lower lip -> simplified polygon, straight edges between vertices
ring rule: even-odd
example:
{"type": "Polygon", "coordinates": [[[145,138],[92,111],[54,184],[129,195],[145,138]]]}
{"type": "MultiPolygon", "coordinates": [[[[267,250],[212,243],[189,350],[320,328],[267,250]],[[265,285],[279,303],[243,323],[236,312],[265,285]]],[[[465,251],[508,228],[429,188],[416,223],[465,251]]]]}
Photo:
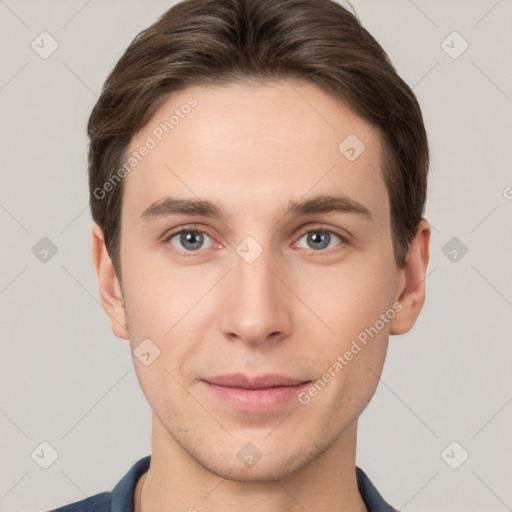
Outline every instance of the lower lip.
{"type": "Polygon", "coordinates": [[[247,389],[232,387],[222,386],[203,381],[211,392],[215,395],[239,410],[251,412],[266,411],[274,409],[284,404],[298,395],[301,390],[309,385],[309,381],[298,385],[275,387],[264,389],[247,389]]]}

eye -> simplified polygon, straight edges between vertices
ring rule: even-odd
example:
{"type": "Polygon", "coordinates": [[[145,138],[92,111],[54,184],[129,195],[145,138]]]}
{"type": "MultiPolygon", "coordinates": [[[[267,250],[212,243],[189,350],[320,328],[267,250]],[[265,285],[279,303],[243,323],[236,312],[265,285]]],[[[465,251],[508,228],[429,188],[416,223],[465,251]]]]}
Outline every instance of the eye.
{"type": "Polygon", "coordinates": [[[299,247],[302,247],[307,249],[311,249],[315,251],[321,251],[325,249],[328,249],[336,245],[342,245],[333,243],[337,240],[342,243],[346,241],[342,236],[328,230],[323,230],[317,229],[315,230],[311,230],[303,234],[297,243],[299,247]],[[300,244],[302,240],[305,240],[305,243],[309,245],[305,247],[300,244]]]}
{"type": "MultiPolygon", "coordinates": [[[[183,227],[179,230],[172,233],[165,238],[164,242],[169,243],[180,252],[187,253],[191,253],[198,252],[202,249],[208,249],[214,246],[214,240],[205,232],[193,227],[183,227]]],[[[294,245],[294,246],[312,250],[316,252],[324,251],[336,246],[341,246],[348,243],[346,238],[341,235],[326,229],[314,229],[303,233],[300,238],[294,245]]]]}
{"type": "Polygon", "coordinates": [[[206,249],[212,247],[212,239],[204,232],[193,229],[185,228],[166,237],[166,242],[168,242],[182,252],[193,252],[202,249],[206,249]],[[205,247],[205,240],[207,244],[205,247]],[[177,244],[181,244],[181,247],[177,244]]]}

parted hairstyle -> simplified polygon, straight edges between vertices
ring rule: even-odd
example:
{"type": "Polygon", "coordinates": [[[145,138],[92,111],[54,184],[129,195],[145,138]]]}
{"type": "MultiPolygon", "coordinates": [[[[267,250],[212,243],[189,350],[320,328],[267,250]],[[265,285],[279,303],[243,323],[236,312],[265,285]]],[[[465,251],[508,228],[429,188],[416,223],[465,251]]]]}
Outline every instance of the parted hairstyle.
{"type": "Polygon", "coordinates": [[[381,169],[389,197],[392,240],[396,266],[404,267],[408,248],[423,217],[426,198],[429,155],[427,136],[420,107],[412,90],[398,74],[386,53],[353,13],[333,0],[184,0],[174,5],[153,24],[135,37],[108,76],[88,121],[89,149],[88,162],[90,205],[93,219],[102,229],[107,249],[119,279],[121,280],[120,244],[122,195],[128,148],[133,136],[146,125],[161,104],[171,94],[195,85],[226,84],[247,81],[265,82],[277,79],[296,78],[308,81],[339,100],[378,130],[385,151],[381,169]]]}

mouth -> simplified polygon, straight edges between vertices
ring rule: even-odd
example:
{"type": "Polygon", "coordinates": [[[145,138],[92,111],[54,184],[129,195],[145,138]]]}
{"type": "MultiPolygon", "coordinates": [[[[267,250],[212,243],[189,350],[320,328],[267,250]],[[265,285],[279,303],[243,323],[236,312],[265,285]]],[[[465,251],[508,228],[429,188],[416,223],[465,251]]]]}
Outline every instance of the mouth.
{"type": "Polygon", "coordinates": [[[269,374],[261,376],[251,377],[241,374],[229,374],[201,379],[211,394],[224,403],[238,410],[249,412],[261,412],[275,409],[285,404],[295,396],[312,381],[303,380],[275,374],[269,374]]]}

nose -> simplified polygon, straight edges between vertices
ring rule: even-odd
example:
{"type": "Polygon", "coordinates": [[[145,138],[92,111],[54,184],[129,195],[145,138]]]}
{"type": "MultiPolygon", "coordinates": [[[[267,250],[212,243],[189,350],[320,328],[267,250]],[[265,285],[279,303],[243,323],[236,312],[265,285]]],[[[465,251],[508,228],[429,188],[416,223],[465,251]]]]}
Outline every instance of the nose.
{"type": "Polygon", "coordinates": [[[223,334],[229,338],[254,346],[276,342],[289,336],[291,327],[291,312],[292,298],[291,293],[283,283],[286,279],[282,265],[279,267],[269,251],[265,250],[255,261],[249,263],[236,253],[234,255],[234,267],[227,277],[223,293],[221,329],[223,334]]]}

